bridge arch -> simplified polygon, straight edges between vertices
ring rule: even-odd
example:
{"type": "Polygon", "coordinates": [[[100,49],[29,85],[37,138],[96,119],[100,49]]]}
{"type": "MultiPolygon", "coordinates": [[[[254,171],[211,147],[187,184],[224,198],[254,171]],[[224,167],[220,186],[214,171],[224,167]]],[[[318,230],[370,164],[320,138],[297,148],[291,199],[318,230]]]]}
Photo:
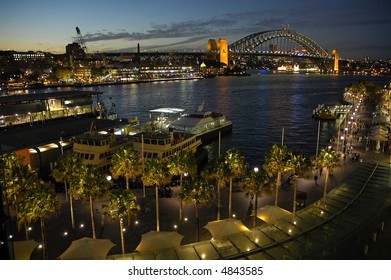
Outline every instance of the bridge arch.
{"type": "Polygon", "coordinates": [[[236,52],[247,53],[255,51],[256,47],[266,42],[274,39],[279,38],[290,40],[296,43],[306,50],[306,56],[310,56],[322,58],[331,58],[330,54],[312,39],[305,35],[296,31],[288,29],[283,29],[279,30],[273,30],[260,32],[252,34],[241,39],[229,45],[229,52],[236,52]]]}

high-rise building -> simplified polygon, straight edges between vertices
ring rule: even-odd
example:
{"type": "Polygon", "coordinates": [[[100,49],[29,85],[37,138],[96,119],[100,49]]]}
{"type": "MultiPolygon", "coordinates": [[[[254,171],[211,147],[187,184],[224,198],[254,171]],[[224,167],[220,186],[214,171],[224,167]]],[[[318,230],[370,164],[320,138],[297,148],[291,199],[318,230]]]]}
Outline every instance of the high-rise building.
{"type": "Polygon", "coordinates": [[[66,47],[66,53],[68,60],[69,63],[71,67],[74,67],[74,60],[82,59],[85,58],[85,53],[81,46],[80,47],[79,43],[73,42],[75,43],[68,44],[66,47]]]}

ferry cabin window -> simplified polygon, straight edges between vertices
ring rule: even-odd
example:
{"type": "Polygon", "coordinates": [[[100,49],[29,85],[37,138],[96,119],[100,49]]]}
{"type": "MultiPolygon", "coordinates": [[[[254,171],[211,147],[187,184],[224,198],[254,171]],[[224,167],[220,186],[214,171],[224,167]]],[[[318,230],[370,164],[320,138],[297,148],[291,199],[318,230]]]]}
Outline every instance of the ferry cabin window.
{"type": "Polygon", "coordinates": [[[160,145],[164,145],[164,140],[158,140],[158,144],[160,145]]]}
{"type": "Polygon", "coordinates": [[[151,144],[156,145],[157,144],[157,140],[153,139],[151,140],[151,144]]]}

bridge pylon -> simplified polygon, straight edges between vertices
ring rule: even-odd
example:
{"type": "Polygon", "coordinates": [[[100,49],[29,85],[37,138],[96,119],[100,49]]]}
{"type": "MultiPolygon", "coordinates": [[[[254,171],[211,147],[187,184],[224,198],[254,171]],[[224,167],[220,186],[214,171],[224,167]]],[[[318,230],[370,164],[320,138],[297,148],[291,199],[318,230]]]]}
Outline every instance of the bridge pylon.
{"type": "Polygon", "coordinates": [[[333,49],[332,54],[332,55],[334,62],[333,70],[335,74],[338,74],[339,68],[339,53],[337,49],[333,49]]]}

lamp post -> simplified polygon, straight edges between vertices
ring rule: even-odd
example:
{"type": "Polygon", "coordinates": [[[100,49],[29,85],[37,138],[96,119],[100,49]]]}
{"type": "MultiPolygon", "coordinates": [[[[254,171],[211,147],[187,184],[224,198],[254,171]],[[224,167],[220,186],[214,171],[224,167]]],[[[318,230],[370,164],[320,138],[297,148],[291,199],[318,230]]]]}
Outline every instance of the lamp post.
{"type": "Polygon", "coordinates": [[[318,155],[319,148],[320,134],[320,119],[318,122],[317,137],[316,153],[316,158],[318,155]]]}
{"type": "Polygon", "coordinates": [[[342,139],[340,136],[341,123],[343,122],[340,122],[338,126],[337,137],[337,146],[336,151],[338,155],[339,148],[339,144],[340,138],[342,139]]]}
{"type": "Polygon", "coordinates": [[[347,137],[348,127],[345,127],[344,131],[344,135],[343,148],[343,152],[345,157],[347,151],[346,150],[347,146],[346,148],[347,142],[347,137]]]}

